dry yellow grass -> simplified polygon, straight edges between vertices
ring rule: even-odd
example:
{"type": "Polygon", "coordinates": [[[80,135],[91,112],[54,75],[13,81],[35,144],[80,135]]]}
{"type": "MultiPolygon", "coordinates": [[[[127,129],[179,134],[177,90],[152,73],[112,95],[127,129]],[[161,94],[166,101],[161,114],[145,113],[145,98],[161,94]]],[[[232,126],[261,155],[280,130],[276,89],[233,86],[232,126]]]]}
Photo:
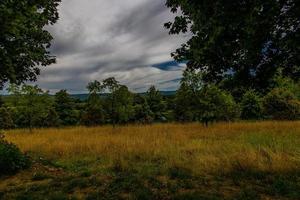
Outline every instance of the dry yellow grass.
{"type": "Polygon", "coordinates": [[[122,167],[129,167],[139,163],[159,163],[161,168],[168,168],[174,166],[189,168],[193,173],[226,172],[235,169],[245,170],[250,169],[265,171],[274,171],[279,172],[299,169],[300,165],[300,122],[280,122],[270,121],[268,122],[253,122],[219,123],[207,128],[198,123],[188,124],[160,124],[143,126],[133,125],[114,128],[110,126],[97,127],[93,128],[79,127],[59,129],[36,129],[31,132],[27,130],[11,130],[6,133],[6,138],[10,141],[16,144],[25,152],[30,152],[35,155],[43,156],[49,159],[65,160],[76,159],[87,159],[100,158],[105,161],[104,165],[110,166],[117,162],[121,163],[122,167]]]}

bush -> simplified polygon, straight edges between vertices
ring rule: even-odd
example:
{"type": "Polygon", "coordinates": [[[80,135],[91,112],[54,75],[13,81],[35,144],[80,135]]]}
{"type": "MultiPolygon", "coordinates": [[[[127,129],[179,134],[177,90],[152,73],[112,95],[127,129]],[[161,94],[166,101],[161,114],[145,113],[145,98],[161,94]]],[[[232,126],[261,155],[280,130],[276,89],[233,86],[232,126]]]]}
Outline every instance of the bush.
{"type": "Polygon", "coordinates": [[[260,98],[255,91],[251,90],[249,91],[248,91],[243,95],[241,103],[241,118],[244,119],[258,119],[262,117],[263,107],[262,108],[262,103],[260,98]]]}
{"type": "Polygon", "coordinates": [[[275,88],[266,95],[263,100],[264,111],[267,116],[273,119],[282,120],[295,120],[300,118],[300,101],[296,98],[294,94],[288,90],[281,88],[275,88]]]}
{"type": "Polygon", "coordinates": [[[4,140],[4,137],[1,133],[0,140],[0,176],[3,175],[8,175],[13,174],[19,171],[20,170],[27,168],[30,166],[30,161],[28,157],[21,152],[19,148],[15,145],[4,140]]]}
{"type": "Polygon", "coordinates": [[[239,117],[240,113],[240,111],[239,107],[235,102],[232,96],[224,91],[213,85],[212,85],[204,87],[201,91],[201,100],[200,105],[199,116],[200,120],[206,123],[206,124],[210,121],[231,121],[239,117]]]}
{"type": "Polygon", "coordinates": [[[2,109],[0,106],[0,129],[6,129],[13,128],[14,126],[14,125],[11,114],[6,108],[2,107],[2,109]]]}

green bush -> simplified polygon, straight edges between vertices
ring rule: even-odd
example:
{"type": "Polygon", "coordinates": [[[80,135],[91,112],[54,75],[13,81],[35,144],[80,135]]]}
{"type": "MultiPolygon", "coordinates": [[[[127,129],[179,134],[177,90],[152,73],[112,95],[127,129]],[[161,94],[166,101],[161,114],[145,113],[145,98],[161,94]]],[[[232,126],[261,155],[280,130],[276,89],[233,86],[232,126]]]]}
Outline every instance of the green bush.
{"type": "Polygon", "coordinates": [[[235,102],[232,96],[228,93],[218,88],[218,87],[214,85],[210,85],[205,87],[200,91],[200,103],[199,116],[200,120],[207,123],[207,122],[214,121],[232,121],[239,117],[240,115],[240,108],[235,102]]]}
{"type": "Polygon", "coordinates": [[[0,107],[0,129],[9,129],[14,127],[14,123],[10,112],[5,108],[4,107],[0,107]]]}
{"type": "Polygon", "coordinates": [[[270,118],[280,120],[295,120],[300,118],[300,102],[295,96],[292,92],[283,88],[276,88],[272,90],[264,97],[263,101],[264,111],[266,115],[270,118]]]}
{"type": "Polygon", "coordinates": [[[260,119],[262,116],[263,109],[262,104],[262,102],[260,98],[256,92],[252,90],[249,90],[243,95],[241,103],[241,118],[244,119],[260,119]]]}
{"type": "Polygon", "coordinates": [[[28,157],[21,152],[19,148],[15,145],[4,140],[4,137],[1,133],[0,140],[0,176],[3,175],[8,175],[13,174],[19,171],[20,170],[27,168],[30,166],[30,161],[28,157]]]}

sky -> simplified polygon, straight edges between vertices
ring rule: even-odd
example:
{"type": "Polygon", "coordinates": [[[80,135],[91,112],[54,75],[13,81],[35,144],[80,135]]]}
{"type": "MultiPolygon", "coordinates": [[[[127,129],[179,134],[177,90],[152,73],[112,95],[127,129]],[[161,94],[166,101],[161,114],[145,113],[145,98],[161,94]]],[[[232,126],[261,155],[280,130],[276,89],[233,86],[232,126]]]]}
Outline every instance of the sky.
{"type": "Polygon", "coordinates": [[[86,93],[86,86],[88,82],[95,80],[102,80],[109,77],[115,77],[120,83],[128,86],[131,91],[136,92],[145,92],[151,85],[155,85],[159,90],[177,90],[185,65],[186,64],[174,62],[169,54],[189,39],[187,35],[177,35],[169,36],[168,31],[163,26],[164,23],[170,21],[174,16],[164,4],[165,0],[90,0],[86,1],[80,0],[63,0],[59,8],[60,18],[58,22],[53,26],[46,28],[54,38],[50,52],[57,57],[57,63],[43,68],[37,82],[40,87],[53,93],[61,89],[66,89],[71,93],[86,93]]]}

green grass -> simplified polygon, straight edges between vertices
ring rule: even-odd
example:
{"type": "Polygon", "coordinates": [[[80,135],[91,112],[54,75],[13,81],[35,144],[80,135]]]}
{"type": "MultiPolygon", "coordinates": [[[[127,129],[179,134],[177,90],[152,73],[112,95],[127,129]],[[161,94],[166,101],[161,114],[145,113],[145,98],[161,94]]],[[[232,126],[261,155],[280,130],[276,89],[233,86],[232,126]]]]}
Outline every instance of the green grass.
{"type": "Polygon", "coordinates": [[[29,152],[34,162],[32,167],[14,176],[3,177],[0,181],[0,199],[64,199],[143,199],[206,200],[288,199],[295,200],[300,198],[300,122],[271,122],[249,123],[243,122],[230,124],[219,124],[206,128],[198,124],[190,124],[184,125],[172,124],[136,127],[132,126],[119,127],[115,130],[109,127],[62,129],[57,130],[49,129],[36,130],[32,133],[24,133],[20,130],[10,131],[6,135],[9,140],[15,142],[23,150],[29,152]],[[54,146],[46,146],[47,142],[54,146]]]}

